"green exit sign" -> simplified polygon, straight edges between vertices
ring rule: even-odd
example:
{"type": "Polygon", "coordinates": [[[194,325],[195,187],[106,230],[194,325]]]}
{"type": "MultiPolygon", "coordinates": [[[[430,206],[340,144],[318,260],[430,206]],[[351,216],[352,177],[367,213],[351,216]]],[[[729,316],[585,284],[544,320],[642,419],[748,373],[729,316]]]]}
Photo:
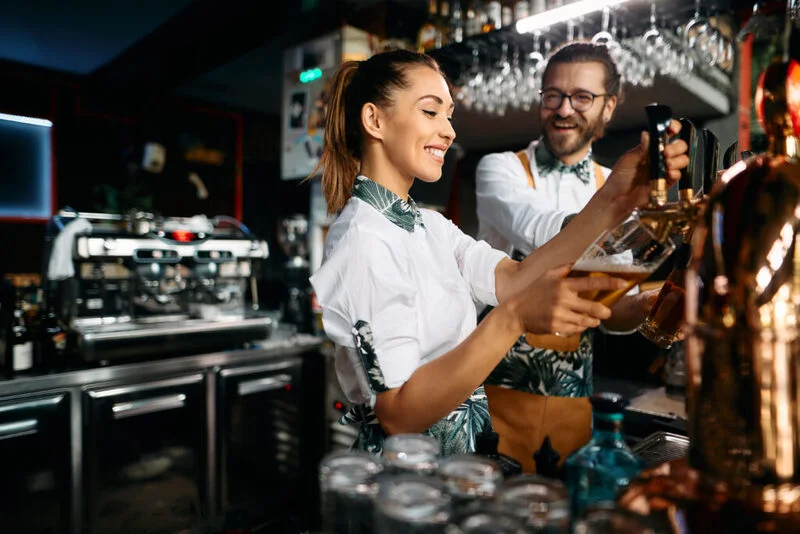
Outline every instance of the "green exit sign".
{"type": "Polygon", "coordinates": [[[308,83],[318,79],[322,77],[322,71],[319,67],[303,71],[299,75],[299,81],[302,83],[308,83]]]}

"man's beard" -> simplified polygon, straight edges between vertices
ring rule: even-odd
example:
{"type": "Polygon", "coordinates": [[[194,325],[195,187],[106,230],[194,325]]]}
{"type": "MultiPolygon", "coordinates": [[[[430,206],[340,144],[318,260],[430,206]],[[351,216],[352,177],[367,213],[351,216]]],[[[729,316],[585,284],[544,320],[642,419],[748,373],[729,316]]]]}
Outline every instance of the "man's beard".
{"type": "Polygon", "coordinates": [[[556,157],[567,157],[583,150],[595,140],[603,137],[605,132],[605,122],[601,114],[591,122],[587,122],[581,115],[574,115],[570,118],[566,119],[554,114],[546,120],[543,125],[543,136],[545,144],[556,157]],[[559,137],[554,140],[550,138],[549,131],[555,121],[574,124],[578,134],[577,138],[569,140],[559,137]]]}

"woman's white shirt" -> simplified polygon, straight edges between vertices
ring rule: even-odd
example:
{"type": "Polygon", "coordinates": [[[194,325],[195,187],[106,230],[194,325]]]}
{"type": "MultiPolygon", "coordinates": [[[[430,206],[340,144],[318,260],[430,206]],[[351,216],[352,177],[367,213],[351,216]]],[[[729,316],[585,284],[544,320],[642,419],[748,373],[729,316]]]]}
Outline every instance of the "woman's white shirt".
{"type": "Polygon", "coordinates": [[[322,265],[310,279],[321,307],[325,333],[336,345],[335,366],[340,385],[350,401],[374,406],[376,392],[367,373],[374,373],[375,369],[366,369],[363,357],[356,346],[358,334],[366,331],[386,388],[396,388],[406,382],[417,368],[451,350],[476,328],[475,304],[496,305],[495,286],[495,266],[506,254],[464,234],[450,221],[435,211],[417,208],[412,199],[407,203],[363,176],[357,181],[381,193],[382,199],[375,201],[352,197],[327,233],[322,265]],[[417,223],[402,225],[398,223],[398,212],[404,217],[403,210],[412,210],[417,223]]]}

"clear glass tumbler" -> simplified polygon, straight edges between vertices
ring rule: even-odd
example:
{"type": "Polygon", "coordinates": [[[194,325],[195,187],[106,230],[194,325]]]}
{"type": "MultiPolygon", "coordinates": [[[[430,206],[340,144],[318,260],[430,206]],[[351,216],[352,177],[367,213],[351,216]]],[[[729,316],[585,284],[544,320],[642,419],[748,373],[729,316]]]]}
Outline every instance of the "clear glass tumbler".
{"type": "Polygon", "coordinates": [[[354,451],[337,451],[326,456],[320,464],[320,482],[323,530],[330,534],[367,534],[373,532],[374,501],[378,491],[377,477],[384,469],[381,459],[366,452],[353,450],[354,451]]]}

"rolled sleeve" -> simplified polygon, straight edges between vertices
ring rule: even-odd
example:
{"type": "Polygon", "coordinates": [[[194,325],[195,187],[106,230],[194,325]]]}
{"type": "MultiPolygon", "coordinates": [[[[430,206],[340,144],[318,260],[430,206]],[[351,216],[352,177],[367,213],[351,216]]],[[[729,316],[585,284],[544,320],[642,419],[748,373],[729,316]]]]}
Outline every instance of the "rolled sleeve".
{"type": "Polygon", "coordinates": [[[439,215],[443,230],[446,234],[445,238],[451,245],[458,268],[469,288],[473,301],[495,307],[498,303],[496,295],[495,273],[497,265],[501,260],[508,257],[505,252],[492,248],[487,242],[476,240],[461,231],[455,224],[439,215]]]}
{"type": "Polygon", "coordinates": [[[552,209],[552,203],[545,193],[530,187],[521,163],[514,153],[507,152],[498,154],[489,154],[481,159],[476,170],[476,191],[477,213],[479,220],[493,228],[517,249],[526,254],[550,240],[560,231],[565,219],[571,213],[552,209]]]}

